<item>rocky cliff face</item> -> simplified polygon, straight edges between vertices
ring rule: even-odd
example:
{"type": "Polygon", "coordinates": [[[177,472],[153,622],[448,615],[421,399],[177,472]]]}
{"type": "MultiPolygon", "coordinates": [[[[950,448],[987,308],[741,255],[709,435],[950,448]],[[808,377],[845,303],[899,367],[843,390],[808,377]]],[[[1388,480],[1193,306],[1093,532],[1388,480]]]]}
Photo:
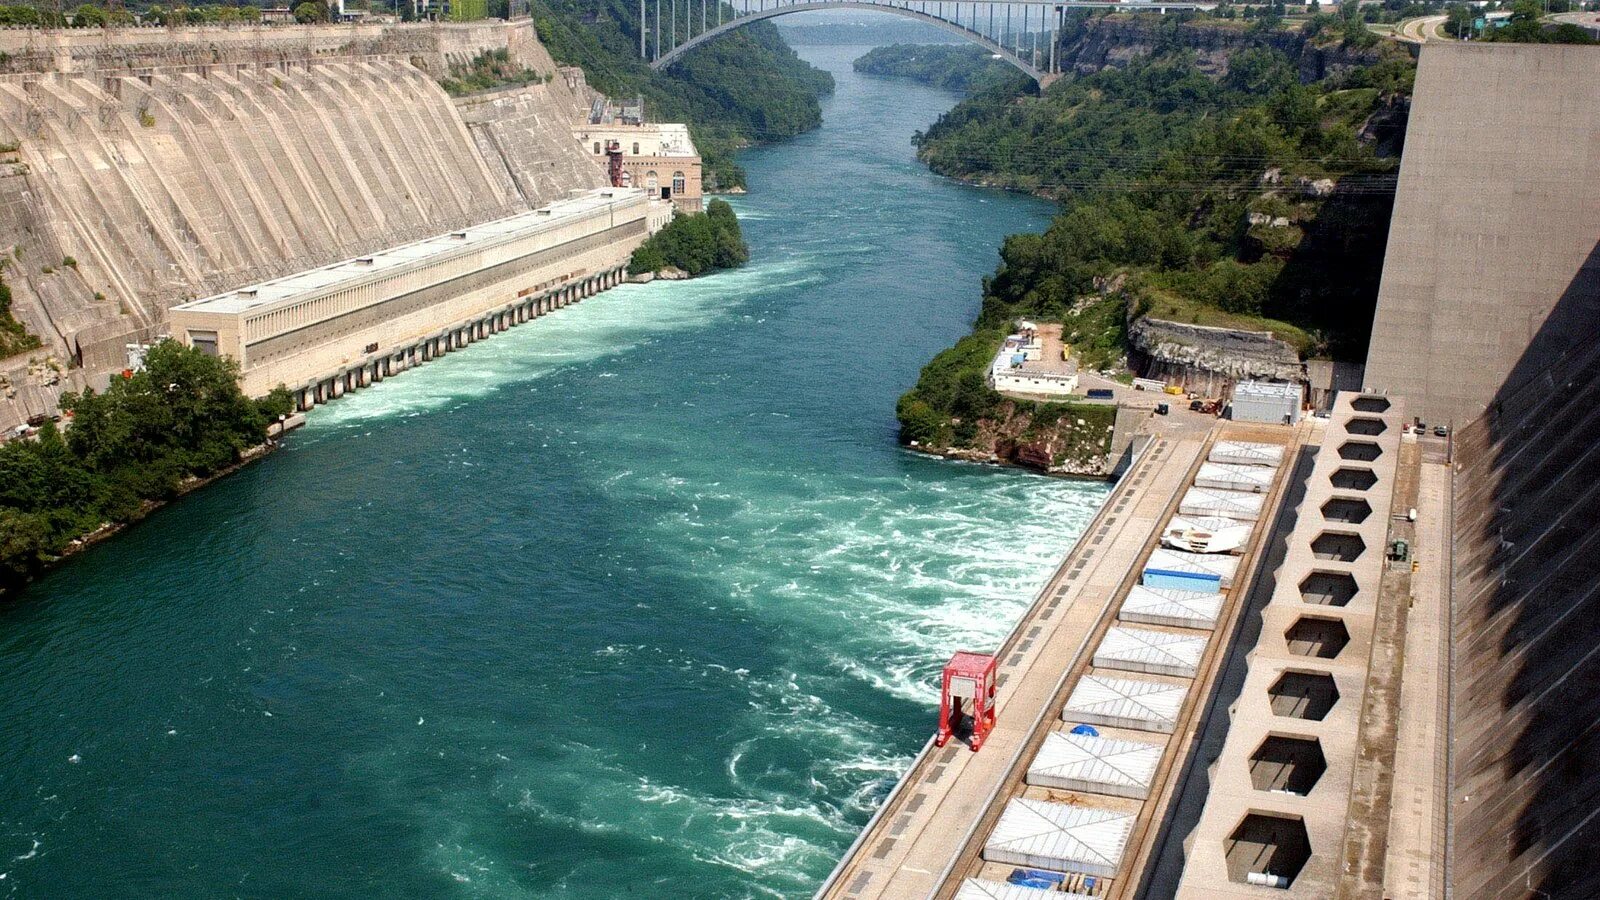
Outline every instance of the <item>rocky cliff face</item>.
{"type": "Polygon", "coordinates": [[[1128,336],[1136,368],[1147,376],[1175,381],[1201,393],[1216,394],[1224,386],[1239,380],[1269,380],[1304,381],[1304,367],[1294,347],[1266,332],[1246,331],[1173,322],[1144,316],[1129,323],[1128,336]]]}
{"type": "Polygon", "coordinates": [[[1225,74],[1231,54],[1250,47],[1267,47],[1279,50],[1299,61],[1302,81],[1316,80],[1338,71],[1379,61],[1376,51],[1352,51],[1337,47],[1314,47],[1298,34],[1284,32],[1254,33],[1247,30],[1210,24],[1165,24],[1118,18],[1089,19],[1078,34],[1067,38],[1061,48],[1063,70],[1087,74],[1112,66],[1125,66],[1131,60],[1151,54],[1159,47],[1177,44],[1194,50],[1200,70],[1214,76],[1225,74]]]}
{"type": "Polygon", "coordinates": [[[95,384],[125,365],[125,345],[162,333],[170,305],[529,209],[581,188],[605,184],[603,169],[577,146],[570,129],[589,97],[580,77],[561,76],[526,22],[462,26],[291,28],[129,29],[104,32],[1,32],[0,94],[0,244],[17,319],[46,343],[41,350],[0,362],[0,427],[52,409],[60,388],[95,384]],[[433,78],[449,65],[498,45],[550,81],[452,102],[433,78]]]}
{"type": "Polygon", "coordinates": [[[991,414],[975,422],[967,430],[957,426],[957,432],[965,432],[949,445],[937,446],[911,445],[913,449],[954,459],[1018,466],[1058,476],[1101,477],[1110,473],[1108,454],[1114,437],[1116,407],[1108,405],[1066,405],[1005,399],[998,404],[991,414]]]}

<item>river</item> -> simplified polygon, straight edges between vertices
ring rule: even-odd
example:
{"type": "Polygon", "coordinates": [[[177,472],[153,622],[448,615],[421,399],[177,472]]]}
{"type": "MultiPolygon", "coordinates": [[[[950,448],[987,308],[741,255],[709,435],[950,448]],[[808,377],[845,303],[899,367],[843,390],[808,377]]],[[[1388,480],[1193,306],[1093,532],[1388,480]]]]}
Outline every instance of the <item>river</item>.
{"type": "Polygon", "coordinates": [[[622,287],[318,410],[281,452],[172,506],[46,577],[0,611],[0,897],[800,897],[815,889],[933,727],[934,674],[952,649],[994,647],[1107,494],[1105,486],[927,459],[896,449],[893,405],[927,359],[966,332],[1003,235],[1045,225],[1047,204],[948,183],[917,165],[908,138],[956,100],[937,90],[855,76],[848,63],[867,48],[804,47],[801,53],[839,79],[820,131],[743,155],[752,192],[736,202],[755,256],[748,268],[691,282],[622,287]]]}

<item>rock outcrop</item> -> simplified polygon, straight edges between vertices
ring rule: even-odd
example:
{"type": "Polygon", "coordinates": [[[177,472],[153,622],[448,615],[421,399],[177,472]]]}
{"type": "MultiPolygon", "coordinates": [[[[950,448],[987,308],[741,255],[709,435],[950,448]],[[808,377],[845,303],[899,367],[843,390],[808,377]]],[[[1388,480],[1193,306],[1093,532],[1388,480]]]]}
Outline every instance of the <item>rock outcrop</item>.
{"type": "Polygon", "coordinates": [[[1149,377],[1175,381],[1201,393],[1214,394],[1236,381],[1249,379],[1305,381],[1305,371],[1296,349],[1268,332],[1249,331],[1172,322],[1145,316],[1131,322],[1128,329],[1129,343],[1135,357],[1135,367],[1149,377]]]}
{"type": "Polygon", "coordinates": [[[1310,82],[1347,69],[1378,61],[1377,50],[1351,50],[1336,46],[1313,46],[1299,33],[1276,31],[1262,33],[1215,23],[1176,24],[1110,17],[1087,20],[1077,34],[1066,37],[1061,46],[1062,70],[1088,74],[1111,66],[1126,66],[1131,60],[1152,54],[1157,48],[1176,44],[1193,50],[1199,70],[1215,77],[1226,73],[1230,56],[1250,47],[1268,47],[1280,50],[1299,62],[1301,80],[1310,82]]]}

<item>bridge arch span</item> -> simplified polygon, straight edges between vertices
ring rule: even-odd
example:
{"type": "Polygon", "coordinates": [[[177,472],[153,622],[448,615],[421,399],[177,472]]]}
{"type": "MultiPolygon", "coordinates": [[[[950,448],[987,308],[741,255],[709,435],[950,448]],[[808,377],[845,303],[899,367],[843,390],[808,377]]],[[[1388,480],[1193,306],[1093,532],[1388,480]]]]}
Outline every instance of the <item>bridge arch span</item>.
{"type": "MultiPolygon", "coordinates": [[[[651,68],[658,71],[668,67],[688,52],[706,42],[747,24],[801,12],[835,9],[857,9],[897,15],[930,24],[980,46],[1021,71],[1043,87],[1053,81],[1057,76],[1036,67],[990,37],[957,23],[920,10],[871,0],[804,0],[768,9],[748,12],[692,37],[650,63],[651,68]]],[[[1052,30],[1051,41],[1056,38],[1052,30]]]]}

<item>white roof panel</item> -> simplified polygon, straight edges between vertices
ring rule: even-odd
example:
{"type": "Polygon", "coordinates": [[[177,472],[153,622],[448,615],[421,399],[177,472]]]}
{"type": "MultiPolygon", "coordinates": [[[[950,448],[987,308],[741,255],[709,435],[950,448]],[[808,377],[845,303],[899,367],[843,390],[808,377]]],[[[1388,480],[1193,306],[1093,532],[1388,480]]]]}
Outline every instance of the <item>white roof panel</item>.
{"type": "Polygon", "coordinates": [[[1276,470],[1268,467],[1258,466],[1207,462],[1202,464],[1193,483],[1198,487],[1245,491],[1257,493],[1263,493],[1270,490],[1276,470]]]}
{"type": "Polygon", "coordinates": [[[1179,514],[1172,517],[1164,530],[1166,534],[1196,529],[1201,530],[1220,530],[1229,528],[1240,527],[1253,530],[1253,523],[1243,522],[1237,520],[1219,516],[1192,516],[1179,514]]]}
{"type": "Polygon", "coordinates": [[[1240,381],[1236,383],[1234,390],[1234,398],[1267,399],[1293,399],[1298,402],[1303,392],[1300,385],[1288,383],[1240,381]]]}
{"type": "Polygon", "coordinates": [[[1239,565],[1239,557],[1223,554],[1203,554],[1158,547],[1151,554],[1143,568],[1145,572],[1155,571],[1214,576],[1220,578],[1222,587],[1227,588],[1231,585],[1239,565]]]}
{"type": "Polygon", "coordinates": [[[1025,775],[1028,784],[1061,789],[1137,799],[1147,798],[1154,773],[1165,751],[1162,745],[1111,739],[1088,735],[1054,732],[1048,735],[1025,775]]]}
{"type": "Polygon", "coordinates": [[[1120,608],[1119,618],[1125,622],[1201,629],[1211,629],[1215,627],[1224,597],[1219,593],[1152,588],[1139,585],[1134,587],[1120,608]]]}
{"type": "Polygon", "coordinates": [[[1207,644],[1207,637],[1114,626],[1107,633],[1093,656],[1093,665],[1100,668],[1184,677],[1194,677],[1207,644]]]}
{"type": "Polygon", "coordinates": [[[1171,733],[1188,689],[1187,685],[1115,677],[1107,674],[1086,674],[1080,678],[1062,711],[1062,720],[1138,730],[1171,733]]]}
{"type": "Polygon", "coordinates": [[[1090,896],[1074,892],[1062,892],[1021,886],[981,879],[968,878],[964,880],[956,895],[955,900],[1091,900],[1090,896]]]}
{"type": "Polygon", "coordinates": [[[983,851],[983,857],[989,861],[1107,877],[1115,876],[1134,822],[1133,814],[1019,798],[1008,802],[983,851]]]}
{"type": "Polygon", "coordinates": [[[1180,504],[1179,513],[1185,515],[1208,517],[1223,517],[1252,522],[1260,517],[1265,497],[1258,493],[1198,487],[1194,487],[1187,491],[1180,504]]]}
{"type": "Polygon", "coordinates": [[[1233,441],[1217,441],[1208,455],[1209,462],[1277,467],[1283,460],[1284,447],[1275,444],[1233,441]]]}

